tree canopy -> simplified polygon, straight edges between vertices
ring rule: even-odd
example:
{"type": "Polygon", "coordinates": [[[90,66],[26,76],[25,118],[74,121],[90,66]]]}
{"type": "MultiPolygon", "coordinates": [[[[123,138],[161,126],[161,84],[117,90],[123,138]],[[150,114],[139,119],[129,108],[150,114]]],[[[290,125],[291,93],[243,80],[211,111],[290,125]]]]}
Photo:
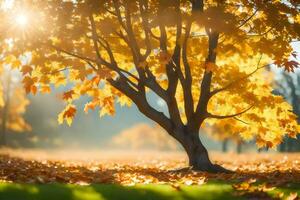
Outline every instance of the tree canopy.
{"type": "Polygon", "coordinates": [[[198,133],[199,128],[206,123],[214,124],[218,123],[231,125],[246,139],[256,138],[258,146],[274,147],[281,142],[284,135],[295,137],[299,130],[295,114],[290,111],[291,107],[282,97],[272,94],[271,74],[267,69],[272,66],[282,67],[287,71],[292,72],[300,65],[293,57],[297,56],[290,44],[300,38],[300,25],[299,2],[295,0],[282,1],[234,0],[230,1],[222,0],[173,0],[134,0],[130,1],[102,0],[85,0],[71,1],[49,0],[18,1],[12,10],[1,12],[5,22],[1,25],[5,32],[2,36],[6,54],[3,61],[21,69],[24,75],[23,83],[27,92],[50,92],[52,84],[58,86],[70,83],[72,88],[63,94],[63,98],[66,102],[66,107],[59,115],[58,120],[61,124],[65,119],[70,125],[77,110],[74,101],[85,94],[91,98],[86,104],[84,110],[100,108],[99,115],[113,115],[115,111],[114,104],[128,105],[135,104],[142,113],[159,124],[171,135],[180,141],[184,141],[180,131],[198,133]],[[168,116],[150,105],[146,94],[151,91],[165,101],[168,108],[168,116]],[[20,9],[27,16],[29,23],[24,26],[24,20],[10,20],[13,13],[20,13],[20,9]],[[18,62],[20,56],[25,54],[30,58],[26,64],[18,62]],[[239,125],[235,126],[230,120],[238,121],[239,125]]]}

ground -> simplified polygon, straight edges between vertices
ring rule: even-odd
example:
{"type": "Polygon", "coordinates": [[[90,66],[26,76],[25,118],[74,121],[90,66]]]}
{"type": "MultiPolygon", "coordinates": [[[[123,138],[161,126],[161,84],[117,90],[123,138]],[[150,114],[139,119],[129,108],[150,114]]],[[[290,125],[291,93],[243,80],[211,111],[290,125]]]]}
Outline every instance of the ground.
{"type": "Polygon", "coordinates": [[[65,150],[55,151],[19,150],[1,149],[0,154],[0,199],[10,200],[19,199],[48,199],[77,200],[144,199],[273,199],[297,199],[297,191],[300,196],[300,154],[250,153],[238,155],[231,153],[226,154],[212,153],[211,158],[217,163],[236,172],[231,174],[212,174],[200,172],[196,172],[186,168],[186,158],[184,154],[179,152],[155,152],[93,151],[65,150]]]}

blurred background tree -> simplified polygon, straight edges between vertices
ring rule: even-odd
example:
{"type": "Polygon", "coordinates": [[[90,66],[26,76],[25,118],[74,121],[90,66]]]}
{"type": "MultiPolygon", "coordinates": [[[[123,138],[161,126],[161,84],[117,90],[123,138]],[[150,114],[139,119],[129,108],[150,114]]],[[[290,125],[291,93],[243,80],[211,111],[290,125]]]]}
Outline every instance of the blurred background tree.
{"type": "MultiPolygon", "coordinates": [[[[298,117],[298,124],[300,121],[300,104],[299,106],[300,98],[300,87],[299,89],[300,81],[300,76],[299,72],[291,74],[283,71],[279,73],[278,73],[275,80],[275,88],[274,93],[283,96],[292,106],[293,111],[298,117]]],[[[298,135],[297,139],[293,138],[284,138],[284,142],[280,144],[278,149],[282,152],[288,152],[299,151],[300,149],[300,142],[299,137],[298,135]]]]}
{"type": "Polygon", "coordinates": [[[7,67],[5,67],[2,72],[0,80],[2,87],[3,97],[3,101],[2,105],[0,109],[0,113],[1,119],[0,118],[1,135],[0,144],[3,146],[7,145],[7,133],[11,132],[13,133],[29,131],[31,130],[31,126],[27,123],[23,116],[26,110],[26,108],[29,104],[29,100],[27,99],[25,91],[20,82],[20,78],[19,74],[15,71],[7,67]]]}
{"type": "Polygon", "coordinates": [[[144,123],[141,123],[134,126],[123,131],[119,134],[117,135],[112,138],[112,145],[117,148],[134,149],[160,150],[178,150],[179,148],[179,144],[172,138],[167,135],[164,130],[157,125],[152,126],[148,124],[144,123]]]}
{"type": "Polygon", "coordinates": [[[240,154],[242,151],[242,146],[245,142],[242,138],[240,134],[240,133],[244,131],[245,127],[244,126],[240,126],[240,123],[247,123],[236,118],[231,118],[233,119],[220,120],[214,125],[209,125],[205,126],[205,131],[211,139],[218,141],[222,143],[222,152],[227,152],[232,146],[233,143],[235,147],[235,151],[240,154]],[[234,128],[231,127],[236,127],[234,128]]]}

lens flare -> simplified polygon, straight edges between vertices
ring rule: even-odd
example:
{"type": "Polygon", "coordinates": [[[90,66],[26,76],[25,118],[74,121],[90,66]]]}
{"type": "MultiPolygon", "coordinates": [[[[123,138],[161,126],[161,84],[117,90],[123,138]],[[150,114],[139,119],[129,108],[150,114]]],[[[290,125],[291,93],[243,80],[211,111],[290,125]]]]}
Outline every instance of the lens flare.
{"type": "Polygon", "coordinates": [[[28,23],[28,16],[24,14],[19,14],[15,19],[17,24],[23,27],[27,25],[28,23]]]}

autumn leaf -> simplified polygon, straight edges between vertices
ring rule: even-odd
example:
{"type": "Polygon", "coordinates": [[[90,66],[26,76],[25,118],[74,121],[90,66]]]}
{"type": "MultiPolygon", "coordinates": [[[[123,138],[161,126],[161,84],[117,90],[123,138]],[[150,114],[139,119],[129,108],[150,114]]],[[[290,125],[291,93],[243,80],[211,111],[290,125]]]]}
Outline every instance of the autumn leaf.
{"type": "Polygon", "coordinates": [[[42,93],[46,94],[51,92],[51,88],[49,86],[45,85],[43,87],[42,85],[40,89],[41,93],[42,93]]]}
{"type": "Polygon", "coordinates": [[[105,107],[101,107],[99,114],[100,117],[102,117],[106,115],[113,115],[114,113],[114,109],[111,108],[113,107],[107,106],[103,106],[105,107]]]}
{"type": "Polygon", "coordinates": [[[293,71],[297,68],[299,68],[300,64],[298,62],[294,60],[289,60],[291,61],[276,61],[275,64],[279,66],[284,68],[285,71],[290,72],[295,72],[293,71]]]}
{"type": "Polygon", "coordinates": [[[77,111],[75,107],[71,106],[64,112],[63,117],[66,118],[73,118],[76,112],[77,111]]]}
{"type": "Polygon", "coordinates": [[[37,77],[24,76],[26,77],[23,78],[22,84],[23,83],[26,93],[28,93],[32,92],[34,95],[37,91],[37,86],[36,88],[35,84],[37,80],[37,77]]]}
{"type": "Polygon", "coordinates": [[[30,92],[34,95],[37,93],[38,89],[36,85],[32,85],[30,89],[32,90],[30,92]]]}
{"type": "Polygon", "coordinates": [[[287,200],[294,200],[298,199],[298,194],[295,192],[291,192],[293,193],[290,193],[286,199],[287,200]]]}
{"type": "Polygon", "coordinates": [[[13,62],[17,59],[14,55],[9,55],[5,56],[3,60],[4,64],[9,64],[13,62]]]}
{"type": "Polygon", "coordinates": [[[126,106],[130,107],[132,105],[132,101],[127,97],[123,95],[118,98],[118,102],[119,102],[121,106],[126,106]]]}
{"type": "Polygon", "coordinates": [[[13,68],[18,68],[22,65],[21,61],[17,59],[17,60],[14,61],[10,63],[12,68],[15,69],[13,68]]]}
{"type": "Polygon", "coordinates": [[[66,78],[62,76],[56,76],[52,78],[52,79],[54,83],[55,87],[59,87],[59,86],[67,84],[66,83],[66,78]]]}
{"type": "Polygon", "coordinates": [[[32,67],[28,65],[24,65],[21,70],[21,73],[22,71],[23,75],[30,74],[32,72],[33,68],[32,67]]]}
{"type": "Polygon", "coordinates": [[[215,70],[217,67],[218,66],[214,63],[210,62],[206,62],[205,64],[205,68],[207,72],[211,72],[215,71],[215,70]]]}
{"type": "Polygon", "coordinates": [[[158,55],[158,59],[161,64],[164,65],[168,64],[169,63],[171,59],[171,56],[168,52],[164,51],[160,51],[158,55]]]}
{"type": "Polygon", "coordinates": [[[59,124],[62,124],[66,119],[67,124],[70,126],[72,123],[74,117],[77,111],[76,107],[74,105],[70,104],[71,105],[67,105],[67,106],[58,116],[58,120],[59,124]]]}
{"type": "Polygon", "coordinates": [[[86,113],[88,113],[89,109],[94,110],[96,108],[97,104],[95,101],[91,101],[93,102],[89,102],[85,104],[84,111],[86,113]]]}
{"type": "Polygon", "coordinates": [[[50,83],[50,79],[49,76],[45,75],[42,75],[40,78],[39,82],[43,83],[44,84],[49,84],[50,83]]]}
{"type": "Polygon", "coordinates": [[[95,76],[90,80],[95,84],[93,85],[98,86],[101,80],[100,76],[95,76]]]}
{"type": "Polygon", "coordinates": [[[289,72],[294,72],[295,68],[298,68],[299,67],[299,63],[295,61],[287,61],[289,62],[285,62],[284,65],[285,70],[289,72]]]}
{"type": "Polygon", "coordinates": [[[72,100],[75,93],[74,90],[69,90],[71,91],[64,92],[63,95],[63,100],[67,101],[72,100]]]}

